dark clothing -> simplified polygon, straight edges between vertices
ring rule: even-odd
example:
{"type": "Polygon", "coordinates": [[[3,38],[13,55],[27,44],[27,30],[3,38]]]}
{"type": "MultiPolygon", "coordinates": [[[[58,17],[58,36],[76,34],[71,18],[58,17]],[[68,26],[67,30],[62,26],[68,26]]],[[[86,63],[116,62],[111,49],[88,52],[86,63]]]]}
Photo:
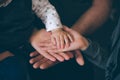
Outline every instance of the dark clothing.
{"type": "Polygon", "coordinates": [[[106,80],[115,80],[113,79],[118,80],[120,80],[120,58],[119,60],[120,56],[120,18],[117,26],[115,29],[111,38],[111,50],[106,50],[102,47],[100,47],[100,45],[96,43],[92,42],[90,42],[90,44],[88,48],[86,49],[88,50],[83,51],[84,54],[88,56],[87,57],[91,62],[104,69],[105,69],[106,73],[106,80]]]}
{"type": "MultiPolygon", "coordinates": [[[[12,2],[5,7],[0,7],[0,53],[7,50],[10,51],[16,55],[13,57],[9,57],[6,59],[0,62],[0,80],[28,80],[28,76],[27,65],[28,61],[24,60],[26,58],[22,58],[18,57],[19,54],[23,54],[24,55],[28,53],[24,53],[24,51],[21,52],[17,50],[17,48],[21,47],[28,42],[28,40],[33,31],[33,24],[34,16],[32,12],[32,0],[12,0],[12,2]]],[[[28,54],[27,56],[29,56],[28,54]]]]}
{"type": "Polygon", "coordinates": [[[9,4],[7,5],[9,6],[4,7],[0,7],[0,49],[1,49],[5,50],[4,49],[14,48],[19,46],[29,39],[29,37],[32,33],[33,29],[33,25],[32,25],[34,18],[34,16],[32,12],[32,0],[14,0],[9,4]]]}
{"type": "Polygon", "coordinates": [[[62,23],[70,27],[77,21],[84,12],[90,8],[92,4],[92,0],[56,0],[58,1],[54,0],[50,0],[53,5],[54,5],[58,12],[60,16],[62,23]]]}
{"type": "Polygon", "coordinates": [[[27,68],[27,66],[25,62],[26,61],[24,61],[20,59],[18,58],[20,57],[12,56],[14,57],[9,57],[4,60],[1,62],[0,63],[0,80],[28,80],[27,77],[28,79],[28,74],[26,66],[27,68]]]}

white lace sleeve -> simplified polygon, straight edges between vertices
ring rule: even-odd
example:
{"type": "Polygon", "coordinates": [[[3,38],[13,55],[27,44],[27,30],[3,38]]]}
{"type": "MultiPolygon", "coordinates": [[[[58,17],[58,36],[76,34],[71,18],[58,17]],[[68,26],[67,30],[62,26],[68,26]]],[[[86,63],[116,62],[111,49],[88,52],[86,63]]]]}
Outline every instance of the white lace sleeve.
{"type": "Polygon", "coordinates": [[[42,22],[45,24],[47,31],[51,31],[58,28],[62,28],[62,25],[58,14],[55,8],[54,9],[54,5],[53,7],[48,0],[32,0],[32,4],[33,4],[32,8],[36,15],[40,18],[41,18],[42,22]]]}

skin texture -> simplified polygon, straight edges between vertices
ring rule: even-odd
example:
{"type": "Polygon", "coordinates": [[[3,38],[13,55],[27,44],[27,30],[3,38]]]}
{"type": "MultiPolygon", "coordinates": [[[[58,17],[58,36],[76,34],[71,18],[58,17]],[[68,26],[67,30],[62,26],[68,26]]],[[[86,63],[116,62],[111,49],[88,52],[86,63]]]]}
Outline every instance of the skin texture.
{"type": "MultiPolygon", "coordinates": [[[[63,59],[68,60],[71,58],[73,58],[74,55],[75,55],[77,63],[81,65],[84,65],[84,61],[82,56],[79,50],[79,49],[83,50],[87,48],[88,44],[88,41],[77,32],[73,30],[66,27],[63,29],[73,36],[74,42],[73,41],[70,45],[70,47],[66,47],[65,49],[60,49],[62,50],[58,49],[61,51],[56,51],[54,52],[54,49],[53,52],[50,52],[49,49],[53,48],[52,49],[54,48],[50,46],[53,46],[49,44],[52,44],[48,42],[42,42],[41,43],[37,46],[40,50],[41,48],[41,51],[45,51],[48,50],[47,52],[49,53],[57,53],[57,55],[61,56],[63,59]],[[73,51],[71,50],[76,50],[74,54],[72,52],[66,52],[69,51],[73,51]]],[[[57,61],[51,61],[48,59],[44,57],[37,52],[34,52],[30,54],[31,57],[34,57],[34,58],[31,59],[30,61],[31,65],[32,63],[34,68],[39,68],[44,69],[54,65],[55,64],[59,62],[57,61]],[[33,56],[36,56],[37,54],[37,57],[36,57],[33,56]]],[[[37,39],[39,39],[42,41],[41,38],[41,36],[45,35],[47,32],[45,30],[41,30],[41,32],[38,32],[39,34],[34,35],[32,39],[30,39],[36,42],[38,41],[34,40],[35,39],[39,40],[37,39]]],[[[48,38],[48,37],[44,37],[47,38],[48,38]]],[[[47,35],[49,36],[49,34],[47,35]]]]}
{"type": "Polygon", "coordinates": [[[72,42],[73,41],[71,35],[66,32],[61,28],[56,29],[51,31],[52,32],[51,39],[53,44],[57,46],[58,49],[63,49],[65,47],[69,47],[70,42],[72,42]]]}
{"type": "Polygon", "coordinates": [[[50,35],[51,37],[51,33],[49,33],[44,30],[41,30],[37,32],[33,35],[34,36],[30,38],[32,39],[30,40],[32,45],[41,55],[50,60],[53,61],[59,60],[61,62],[65,61],[63,60],[68,60],[69,58],[70,57],[66,54],[62,52],[55,54],[57,53],[52,52],[48,52],[46,48],[46,50],[43,50],[39,47],[43,45],[44,47],[44,45],[51,46],[53,48],[55,48],[52,43],[50,37],[51,39],[50,35]],[[45,36],[44,38],[42,37],[45,36]]]}

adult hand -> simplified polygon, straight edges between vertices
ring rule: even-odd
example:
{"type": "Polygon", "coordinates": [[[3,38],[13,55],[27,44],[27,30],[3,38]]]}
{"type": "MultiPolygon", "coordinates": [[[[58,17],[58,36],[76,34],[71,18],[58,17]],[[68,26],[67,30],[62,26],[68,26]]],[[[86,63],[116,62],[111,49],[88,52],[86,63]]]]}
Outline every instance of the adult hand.
{"type": "Polygon", "coordinates": [[[80,51],[81,50],[76,50],[74,51],[75,55],[74,53],[76,61],[80,66],[83,66],[85,64],[84,59],[80,51]]]}
{"type": "Polygon", "coordinates": [[[36,51],[39,51],[37,52],[46,58],[52,61],[56,61],[57,58],[57,60],[62,62],[62,61],[70,59],[68,58],[70,57],[66,54],[62,52],[60,53],[48,52],[46,48],[46,50],[42,50],[40,47],[40,45],[43,45],[44,47],[44,45],[52,47],[54,47],[52,43],[51,42],[51,37],[50,39],[51,33],[47,32],[43,29],[39,31],[34,34],[33,35],[30,40],[31,44],[32,45],[35,50],[36,48],[36,51]]]}
{"type": "Polygon", "coordinates": [[[36,52],[37,51],[42,55],[47,58],[53,61],[57,60],[53,57],[54,56],[49,55],[47,51],[43,50],[40,49],[39,46],[40,43],[45,41],[49,43],[50,41],[49,42],[50,38],[49,35],[50,37],[50,33],[48,33],[43,29],[41,30],[34,33],[36,34],[33,34],[30,40],[31,44],[32,45],[35,50],[36,48],[36,52]]]}
{"type": "MultiPolygon", "coordinates": [[[[42,69],[46,69],[55,65],[61,62],[57,61],[54,61],[54,62],[46,58],[41,55],[36,51],[35,51],[31,53],[30,52],[30,57],[34,57],[32,58],[31,58],[29,62],[32,64],[33,64],[33,68],[37,69],[38,68],[42,69]]],[[[80,52],[81,51],[76,50],[75,53],[75,57],[78,64],[82,66],[83,64],[84,66],[84,61],[82,56],[80,52]]],[[[69,60],[74,57],[72,52],[68,52],[66,53],[69,57],[69,59],[67,60],[69,60]]]]}
{"type": "MultiPolygon", "coordinates": [[[[73,42],[71,42],[69,47],[65,47],[64,49],[58,49],[54,48],[56,49],[52,48],[51,47],[50,45],[48,49],[47,47],[48,50],[49,48],[49,52],[58,52],[56,53],[68,51],[81,50],[85,50],[88,46],[89,44],[87,39],[77,32],[67,27],[64,27],[64,30],[70,34],[73,38],[73,42]]],[[[46,50],[46,48],[46,47],[45,47],[44,48],[42,44],[40,44],[41,49],[46,50]],[[43,47],[41,47],[41,46],[42,46],[43,47]]],[[[47,45],[43,45],[45,46],[49,46],[47,45]]]]}
{"type": "Polygon", "coordinates": [[[69,28],[65,26],[64,29],[64,30],[70,34],[70,36],[71,34],[74,40],[70,45],[70,47],[63,49],[63,51],[67,51],[78,50],[76,49],[81,50],[85,50],[88,46],[89,45],[88,40],[79,33],[76,31],[69,28]]]}
{"type": "MultiPolygon", "coordinates": [[[[45,69],[55,65],[60,62],[58,61],[52,61],[46,58],[41,55],[36,51],[35,51],[31,53],[30,52],[30,56],[34,58],[30,59],[29,63],[30,62],[32,65],[33,63],[33,68],[34,68],[37,69],[35,68],[45,69]]],[[[67,53],[68,59],[68,60],[72,58],[73,58],[73,54],[70,52],[67,53]]]]}

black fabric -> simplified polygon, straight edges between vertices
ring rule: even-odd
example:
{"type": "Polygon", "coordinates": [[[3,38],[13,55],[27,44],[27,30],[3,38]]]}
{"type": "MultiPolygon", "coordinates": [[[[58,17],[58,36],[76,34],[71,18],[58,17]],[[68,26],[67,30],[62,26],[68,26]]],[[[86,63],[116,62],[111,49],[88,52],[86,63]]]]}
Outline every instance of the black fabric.
{"type": "Polygon", "coordinates": [[[105,69],[105,75],[106,79],[104,80],[115,80],[113,79],[118,80],[120,77],[119,73],[120,75],[120,17],[118,23],[118,24],[114,30],[112,35],[111,36],[111,41],[110,39],[111,43],[111,48],[107,49],[103,48],[105,47],[99,46],[101,45],[95,42],[92,42],[90,39],[89,42],[90,43],[87,49],[81,52],[87,57],[87,58],[90,62],[91,60],[91,62],[99,67],[102,67],[100,68],[105,69]]]}
{"type": "Polygon", "coordinates": [[[50,0],[53,5],[54,5],[58,12],[60,16],[62,23],[70,27],[71,26],[77,21],[84,12],[90,8],[92,4],[92,0],[56,0],[58,1],[54,0],[50,0]]]}
{"type": "Polygon", "coordinates": [[[8,49],[10,48],[17,47],[24,43],[27,39],[28,41],[28,39],[32,32],[33,28],[32,21],[33,23],[34,17],[34,16],[32,12],[32,0],[13,0],[8,6],[4,7],[0,7],[0,48],[8,49]]]}
{"type": "Polygon", "coordinates": [[[90,41],[90,44],[88,48],[84,51],[82,52],[86,55],[87,55],[88,60],[95,64],[96,65],[104,69],[105,69],[105,75],[106,79],[104,80],[112,80],[116,79],[115,80],[119,79],[120,69],[120,17],[118,23],[118,24],[114,30],[112,35],[111,36],[111,41],[110,39],[111,43],[111,49],[109,48],[108,50],[101,46],[100,45],[100,44],[93,42],[90,41]]]}
{"type": "Polygon", "coordinates": [[[119,73],[120,73],[120,72],[118,72],[119,71],[120,63],[119,65],[120,61],[119,63],[120,54],[119,56],[120,52],[120,18],[117,26],[113,33],[111,40],[112,41],[112,45],[111,50],[112,48],[112,53],[108,61],[106,68],[106,76],[107,80],[110,80],[108,79],[113,80],[118,73],[119,73]],[[115,72],[117,71],[117,73],[115,72]]]}
{"type": "Polygon", "coordinates": [[[21,58],[17,56],[11,56],[13,57],[9,57],[2,61],[2,63],[0,60],[0,80],[29,80],[27,79],[28,75],[27,66],[26,61],[25,61],[21,58]]]}
{"type": "Polygon", "coordinates": [[[87,49],[81,52],[85,55],[85,58],[86,56],[88,60],[94,64],[96,65],[94,66],[96,66],[104,70],[105,70],[106,64],[110,55],[110,49],[107,49],[106,47],[106,49],[101,46],[100,45],[100,44],[94,41],[89,40],[89,45],[87,49]]]}
{"type": "Polygon", "coordinates": [[[3,0],[0,0],[1,3],[3,0]]]}
{"type": "Polygon", "coordinates": [[[6,0],[0,0],[0,3],[2,3],[6,0]]]}

